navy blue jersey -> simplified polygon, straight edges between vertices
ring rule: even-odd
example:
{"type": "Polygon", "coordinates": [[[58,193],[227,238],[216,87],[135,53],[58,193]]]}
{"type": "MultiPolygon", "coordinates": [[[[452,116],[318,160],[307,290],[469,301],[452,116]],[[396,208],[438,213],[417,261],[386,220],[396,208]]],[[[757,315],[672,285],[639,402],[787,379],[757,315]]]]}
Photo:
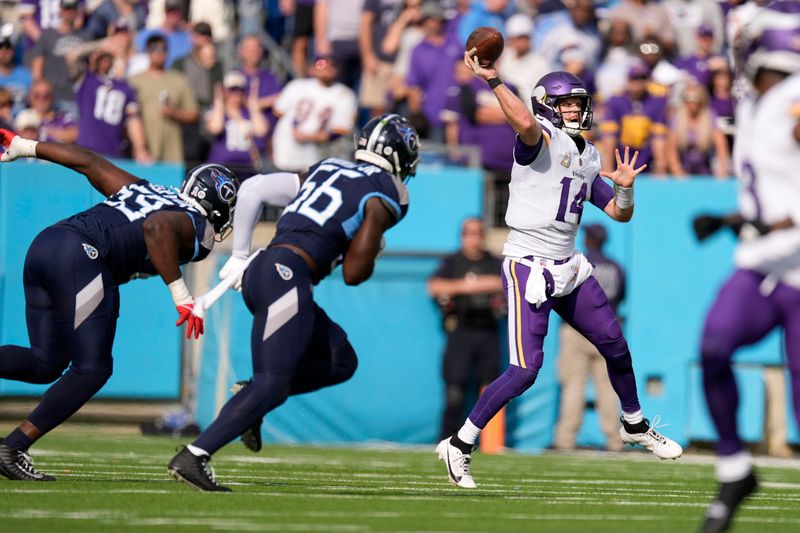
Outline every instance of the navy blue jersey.
{"type": "Polygon", "coordinates": [[[62,221],[56,225],[74,228],[88,239],[87,245],[95,247],[99,256],[103,258],[112,270],[115,281],[120,284],[125,283],[138,274],[155,274],[156,272],[149,258],[144,236],[143,224],[146,218],[154,212],[168,210],[185,212],[191,219],[195,229],[195,249],[192,259],[184,259],[181,263],[201,260],[207,256],[213,243],[213,231],[200,211],[179,198],[176,193],[166,187],[140,179],[136,184],[127,185],[102,203],[62,221]]]}
{"type": "Polygon", "coordinates": [[[271,244],[286,243],[296,245],[308,253],[316,261],[319,280],[329,274],[334,260],[346,253],[350,242],[362,224],[367,200],[373,197],[379,198],[394,217],[395,224],[405,216],[408,206],[408,193],[404,184],[387,172],[372,164],[361,162],[351,162],[333,158],[328,158],[311,167],[308,175],[294,200],[287,206],[277,224],[277,233],[271,244]]]}

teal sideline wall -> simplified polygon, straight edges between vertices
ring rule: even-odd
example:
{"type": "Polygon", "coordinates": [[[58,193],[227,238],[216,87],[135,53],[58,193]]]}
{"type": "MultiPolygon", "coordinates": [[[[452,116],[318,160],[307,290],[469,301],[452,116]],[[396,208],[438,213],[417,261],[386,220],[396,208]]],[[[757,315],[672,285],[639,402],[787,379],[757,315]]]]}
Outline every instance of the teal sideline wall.
{"type": "MultiPolygon", "coordinates": [[[[387,234],[389,255],[380,261],[373,279],[358,288],[345,287],[337,274],[316,288],[317,301],[346,329],[360,356],[360,368],[351,382],[317,393],[293,398],[267,418],[264,430],[269,441],[364,441],[431,442],[436,436],[441,405],[440,355],[443,343],[437,310],[425,294],[424,283],[437,262],[413,252],[446,252],[456,247],[460,220],[481,211],[481,177],[474,171],[426,167],[411,184],[412,207],[407,220],[387,234]],[[398,252],[410,253],[411,257],[391,256],[398,252]]],[[[721,282],[731,271],[732,237],[722,234],[701,247],[691,237],[690,220],[698,211],[730,211],[735,205],[735,183],[699,179],[677,183],[641,179],[636,187],[636,215],[632,224],[615,224],[592,206],[586,206],[583,222],[603,221],[609,230],[608,252],[626,265],[630,295],[623,309],[643,405],[648,416],[659,414],[670,424],[669,433],[683,441],[714,437],[703,402],[696,360],[703,318],[721,282]]],[[[101,200],[81,176],[49,164],[15,163],[0,167],[0,342],[27,345],[21,279],[23,256],[33,237],[47,225],[101,200]]],[[[174,311],[158,280],[139,281],[122,288],[122,310],[115,351],[115,373],[100,395],[115,397],[177,397],[179,377],[179,337],[172,325],[174,311]]],[[[198,382],[198,419],[206,425],[226,398],[231,383],[250,374],[249,343],[250,317],[237,294],[229,293],[211,313],[203,350],[204,362],[198,382]]],[[[509,444],[534,451],[550,444],[559,388],[554,378],[558,320],[553,317],[545,350],[545,364],[535,386],[513,404],[509,414],[509,444]]],[[[737,377],[745,383],[740,414],[747,439],[759,440],[763,425],[763,388],[760,365],[781,362],[781,346],[776,336],[737,355],[737,377]]],[[[130,170],[159,183],[177,184],[182,169],[167,165],[130,170]]],[[[603,442],[590,411],[579,436],[584,445],[603,442]]],[[[36,394],[43,388],[0,380],[0,394],[36,394]]],[[[797,430],[790,412],[790,438],[797,442],[797,430]]]]}
{"type": "MultiPolygon", "coordinates": [[[[22,275],[24,260],[28,247],[37,234],[47,226],[102,201],[104,197],[92,188],[84,176],[54,164],[31,161],[0,164],[0,344],[29,345],[25,320],[25,309],[22,275]]],[[[98,396],[150,399],[156,398],[175,399],[179,398],[180,366],[180,334],[173,325],[176,314],[167,290],[159,278],[134,281],[121,287],[121,307],[114,350],[114,373],[98,396]]],[[[180,185],[183,173],[183,166],[163,164],[141,167],[119,161],[120,166],[140,177],[166,185],[180,185]]],[[[10,381],[0,380],[0,395],[38,395],[47,387],[10,381]]]]}

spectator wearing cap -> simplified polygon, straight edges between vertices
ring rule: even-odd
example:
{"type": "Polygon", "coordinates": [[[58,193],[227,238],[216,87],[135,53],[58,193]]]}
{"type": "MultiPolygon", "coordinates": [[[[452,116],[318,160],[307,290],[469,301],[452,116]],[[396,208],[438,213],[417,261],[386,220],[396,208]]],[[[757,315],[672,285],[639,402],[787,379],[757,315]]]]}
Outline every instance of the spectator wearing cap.
{"type": "Polygon", "coordinates": [[[701,26],[709,27],[713,53],[719,53],[724,42],[723,7],[719,4],[728,3],[715,0],[661,0],[661,4],[669,13],[671,24],[676,36],[676,54],[683,57],[691,55],[695,53],[698,42],[696,37],[701,26]]]}
{"type": "Polygon", "coordinates": [[[404,6],[404,0],[366,0],[360,21],[359,44],[363,65],[359,97],[360,105],[371,110],[373,117],[382,114],[388,107],[389,82],[396,53],[385,53],[381,45],[388,32],[391,25],[399,16],[404,6]]]}
{"type": "Polygon", "coordinates": [[[356,95],[349,87],[337,81],[338,71],[335,61],[330,57],[317,59],[312,68],[312,77],[292,80],[283,89],[275,104],[275,113],[278,117],[273,138],[273,162],[276,167],[282,170],[302,172],[321,159],[330,142],[341,136],[350,135],[354,130],[357,107],[356,95]]]}
{"type": "Polygon", "coordinates": [[[619,18],[627,21],[632,29],[635,42],[640,42],[649,37],[656,37],[670,53],[675,47],[675,32],[670,19],[670,14],[662,4],[655,0],[621,0],[618,4],[608,12],[608,18],[619,18]]]}
{"type": "Polygon", "coordinates": [[[471,32],[476,28],[482,26],[492,27],[501,32],[502,32],[508,15],[507,11],[509,7],[509,0],[476,0],[470,4],[468,10],[460,19],[458,23],[457,35],[460,45],[464,46],[471,32]]]}
{"type": "Polygon", "coordinates": [[[603,102],[615,94],[624,91],[627,81],[627,73],[632,66],[640,61],[633,39],[630,24],[625,20],[617,18],[608,21],[603,37],[603,49],[601,53],[601,63],[595,73],[595,80],[597,88],[597,97],[603,102]]]}
{"type": "Polygon", "coordinates": [[[41,79],[33,82],[31,89],[28,96],[31,105],[30,109],[37,113],[40,121],[39,126],[39,141],[52,141],[66,143],[73,143],[77,140],[78,134],[77,118],[74,112],[57,108],[54,103],[54,89],[50,81],[46,79],[41,79]]]}
{"type": "Polygon", "coordinates": [[[26,109],[18,113],[16,118],[14,121],[14,129],[22,138],[32,140],[39,140],[39,130],[41,123],[41,119],[38,113],[32,109],[26,109]]]}
{"type": "Polygon", "coordinates": [[[550,32],[546,35],[537,49],[548,62],[558,67],[561,63],[561,53],[567,49],[578,49],[582,52],[585,59],[587,68],[591,70],[595,69],[599,61],[601,49],[601,41],[592,0],[572,0],[569,5],[569,16],[560,23],[554,26],[550,32]]]}
{"type": "MultiPolygon", "coordinates": [[[[575,448],[577,434],[581,426],[586,408],[586,383],[591,378],[594,383],[594,404],[601,428],[606,438],[605,449],[618,452],[624,447],[618,433],[619,421],[618,400],[608,377],[605,360],[595,347],[575,329],[563,322],[560,330],[557,375],[561,388],[558,420],[556,424],[553,447],[562,450],[571,450],[575,448]]],[[[583,225],[585,256],[594,268],[593,275],[605,293],[612,308],[616,313],[625,296],[625,273],[617,262],[605,255],[603,248],[608,236],[605,228],[599,224],[583,225]]]]}
{"type": "Polygon", "coordinates": [[[541,77],[553,70],[552,66],[539,54],[534,51],[531,46],[533,31],[533,21],[527,14],[517,13],[508,19],[505,26],[505,34],[506,42],[503,54],[498,62],[498,71],[500,78],[507,81],[516,87],[521,100],[527,104],[528,108],[532,112],[531,97],[534,87],[541,77]]]}
{"type": "Polygon", "coordinates": [[[136,0],[103,0],[100,4],[89,16],[85,26],[86,39],[94,40],[106,37],[114,33],[116,25],[124,22],[129,30],[136,31],[143,27],[147,16],[147,3],[136,0]]]}
{"type": "Polygon", "coordinates": [[[76,97],[80,126],[77,144],[88,148],[108,157],[119,158],[127,156],[126,140],[130,147],[130,152],[139,164],[149,164],[152,160],[147,150],[144,129],[139,114],[138,104],[133,90],[126,81],[112,78],[110,74],[113,66],[114,56],[105,50],[97,50],[89,55],[89,69],[76,86],[76,97]]]}
{"type": "MultiPolygon", "coordinates": [[[[175,61],[172,68],[183,73],[188,80],[197,101],[200,115],[203,116],[211,108],[214,98],[215,87],[223,81],[223,71],[222,66],[217,57],[217,51],[212,36],[211,26],[205,22],[198,22],[193,25],[191,36],[193,45],[192,50],[189,54],[175,61]]],[[[182,128],[185,157],[191,167],[207,160],[210,146],[209,140],[202,135],[200,129],[194,124],[187,124],[182,128]]]]}
{"type": "Polygon", "coordinates": [[[61,0],[61,21],[58,27],[43,30],[39,39],[33,47],[31,68],[33,79],[37,80],[48,79],[53,85],[55,99],[59,107],[75,112],[75,101],[73,87],[76,77],[75,73],[70,72],[67,64],[66,55],[69,51],[83,44],[86,40],[80,27],[80,18],[81,5],[78,0],[61,0]]]}
{"type": "Polygon", "coordinates": [[[658,175],[665,175],[667,171],[666,149],[667,117],[667,99],[662,96],[653,96],[648,91],[649,69],[644,63],[638,63],[629,69],[627,86],[624,93],[611,97],[606,103],[600,125],[601,141],[599,145],[604,167],[607,171],[614,160],[614,149],[625,147],[640,151],[636,164],[648,164],[648,171],[658,175]]]}
{"type": "Polygon", "coordinates": [[[408,106],[411,120],[421,136],[441,142],[444,138],[443,125],[439,114],[444,105],[448,90],[453,84],[454,63],[463,57],[463,47],[454,42],[447,40],[443,31],[443,12],[438,2],[427,1],[422,5],[421,12],[422,27],[426,36],[412,52],[406,83],[408,88],[408,106]]]}
{"type": "Polygon", "coordinates": [[[23,108],[25,98],[31,86],[32,80],[32,76],[30,70],[21,65],[15,65],[15,59],[14,42],[11,34],[0,34],[0,87],[6,88],[13,96],[14,111],[23,108]]]}
{"type": "Polygon", "coordinates": [[[359,35],[361,20],[361,13],[365,0],[317,0],[314,15],[315,49],[317,57],[329,57],[335,60],[337,67],[338,81],[355,90],[361,74],[361,59],[359,47],[359,35]]]}
{"type": "Polygon", "coordinates": [[[166,38],[156,33],[148,39],[146,45],[150,63],[148,70],[130,78],[129,82],[136,92],[147,137],[147,150],[155,160],[177,162],[184,161],[181,126],[195,124],[199,115],[195,98],[188,79],[182,72],[165,69],[168,50],[166,38]]]}
{"type": "Polygon", "coordinates": [[[268,128],[268,123],[260,107],[258,98],[259,84],[256,78],[250,85],[249,92],[245,92],[249,83],[240,71],[231,71],[225,75],[222,87],[218,86],[215,91],[214,104],[204,117],[206,129],[213,139],[207,161],[225,165],[240,175],[250,175],[261,169],[259,149],[263,150],[268,128]]]}
{"type": "Polygon", "coordinates": [[[696,39],[697,45],[693,54],[681,57],[673,61],[674,65],[685,72],[687,76],[691,77],[695,82],[707,87],[710,83],[711,73],[709,65],[709,61],[714,57],[714,32],[712,27],[708,24],[701,24],[697,29],[697,35],[696,39]]]}
{"type": "Polygon", "coordinates": [[[281,85],[274,73],[262,67],[263,55],[263,48],[259,39],[256,35],[248,35],[243,38],[239,45],[240,72],[244,75],[247,82],[246,93],[249,94],[251,85],[257,82],[259,107],[269,122],[269,126],[267,134],[267,151],[271,153],[271,136],[277,122],[277,117],[273,111],[275,103],[281,91],[281,85]]]}
{"type": "Polygon", "coordinates": [[[724,133],[717,127],[714,115],[709,105],[708,93],[703,86],[693,83],[683,87],[681,101],[672,114],[667,147],[671,173],[679,178],[694,175],[706,176],[713,173],[715,177],[723,179],[728,177],[730,167],[728,145],[724,133]]]}
{"type": "Polygon", "coordinates": [[[146,52],[148,39],[153,35],[158,34],[166,39],[168,46],[168,55],[166,61],[166,68],[170,68],[175,61],[191,52],[192,44],[190,35],[186,28],[186,22],[184,16],[184,0],[166,0],[164,4],[164,22],[159,28],[151,29],[143,29],[138,32],[135,41],[137,48],[146,52]]]}

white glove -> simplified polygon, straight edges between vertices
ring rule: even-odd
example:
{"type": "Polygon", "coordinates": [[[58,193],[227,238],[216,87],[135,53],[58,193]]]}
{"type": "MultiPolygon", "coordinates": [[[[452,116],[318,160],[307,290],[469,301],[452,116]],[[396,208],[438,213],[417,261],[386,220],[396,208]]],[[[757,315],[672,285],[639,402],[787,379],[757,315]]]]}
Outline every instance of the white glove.
{"type": "Polygon", "coordinates": [[[241,288],[243,275],[248,257],[245,255],[235,253],[230,258],[223,266],[219,273],[220,279],[225,279],[234,274],[238,273],[238,277],[232,286],[233,289],[240,292],[241,288]]]}
{"type": "Polygon", "coordinates": [[[0,128],[0,144],[4,149],[4,153],[0,157],[0,161],[5,162],[10,162],[21,157],[36,157],[36,149],[37,141],[25,139],[14,133],[8,130],[0,128]]]}

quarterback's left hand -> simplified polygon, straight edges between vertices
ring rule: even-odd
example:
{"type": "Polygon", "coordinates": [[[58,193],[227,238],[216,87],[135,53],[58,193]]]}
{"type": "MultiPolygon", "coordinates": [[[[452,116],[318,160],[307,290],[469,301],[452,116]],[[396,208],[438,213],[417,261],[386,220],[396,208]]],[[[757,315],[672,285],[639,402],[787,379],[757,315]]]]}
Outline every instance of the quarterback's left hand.
{"type": "Polygon", "coordinates": [[[194,309],[196,304],[196,300],[190,300],[192,301],[176,306],[176,308],[180,316],[175,326],[180,326],[185,322],[187,323],[186,338],[189,340],[194,332],[194,338],[197,339],[204,333],[204,327],[203,318],[195,314],[194,309]]]}
{"type": "Polygon", "coordinates": [[[638,168],[634,168],[638,157],[638,151],[635,151],[632,158],[629,157],[629,147],[625,146],[624,158],[620,157],[619,149],[615,149],[615,154],[617,166],[614,172],[600,171],[600,175],[611,179],[617,186],[627,188],[632,187],[636,176],[647,167],[647,163],[638,168]]]}

